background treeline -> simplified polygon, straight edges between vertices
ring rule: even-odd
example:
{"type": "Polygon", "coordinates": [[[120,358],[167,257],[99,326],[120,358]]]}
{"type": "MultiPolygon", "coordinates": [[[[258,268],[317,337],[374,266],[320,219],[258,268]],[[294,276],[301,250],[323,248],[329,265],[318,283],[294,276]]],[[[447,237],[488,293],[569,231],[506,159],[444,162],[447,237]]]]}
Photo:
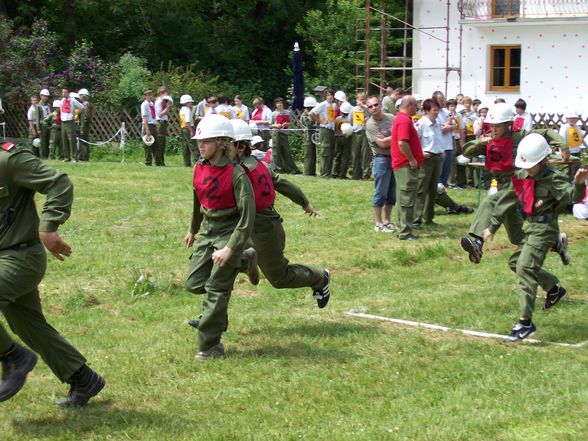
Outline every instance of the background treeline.
{"type": "MultiPolygon", "coordinates": [[[[353,0],[268,0],[253,1],[233,0],[138,0],[116,1],[92,0],[0,0],[0,94],[6,102],[25,101],[28,94],[37,93],[42,85],[53,90],[64,85],[90,88],[96,103],[127,107],[135,106],[142,99],[141,90],[165,83],[174,96],[188,92],[198,99],[206,92],[223,92],[229,96],[240,93],[248,103],[258,95],[270,100],[278,96],[288,96],[291,85],[291,63],[293,43],[298,40],[303,51],[306,90],[321,84],[352,91],[355,87],[354,70],[356,43],[355,24],[364,2],[353,0]]],[[[403,1],[388,2],[388,11],[403,9],[403,1]]],[[[378,50],[375,40],[374,51],[378,50]]]]}

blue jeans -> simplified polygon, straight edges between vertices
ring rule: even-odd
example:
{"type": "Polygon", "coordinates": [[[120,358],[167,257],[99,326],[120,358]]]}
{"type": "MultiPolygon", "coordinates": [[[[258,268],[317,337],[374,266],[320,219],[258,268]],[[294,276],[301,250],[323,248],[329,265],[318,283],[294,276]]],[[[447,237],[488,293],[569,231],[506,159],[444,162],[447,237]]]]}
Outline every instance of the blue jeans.
{"type": "Polygon", "coordinates": [[[451,171],[454,154],[453,150],[445,150],[444,153],[445,155],[442,163],[441,170],[440,181],[447,189],[448,185],[448,181],[451,171]]]}
{"type": "Polygon", "coordinates": [[[382,156],[373,156],[372,173],[374,180],[374,193],[372,201],[372,207],[381,207],[385,205],[390,205],[394,206],[396,202],[396,191],[395,180],[391,165],[391,158],[382,156]]]}

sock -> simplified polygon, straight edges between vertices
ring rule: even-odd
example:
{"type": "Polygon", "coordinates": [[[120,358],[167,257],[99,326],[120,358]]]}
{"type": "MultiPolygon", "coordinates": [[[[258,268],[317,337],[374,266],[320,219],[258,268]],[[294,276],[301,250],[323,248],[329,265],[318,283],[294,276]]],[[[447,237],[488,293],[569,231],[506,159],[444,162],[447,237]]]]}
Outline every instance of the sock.
{"type": "Polygon", "coordinates": [[[559,289],[558,285],[555,285],[552,289],[548,291],[548,294],[556,294],[559,290],[559,289]]]}
{"type": "Polygon", "coordinates": [[[525,326],[530,326],[531,322],[531,319],[527,319],[523,320],[524,319],[519,319],[519,323],[520,323],[525,326]]]}

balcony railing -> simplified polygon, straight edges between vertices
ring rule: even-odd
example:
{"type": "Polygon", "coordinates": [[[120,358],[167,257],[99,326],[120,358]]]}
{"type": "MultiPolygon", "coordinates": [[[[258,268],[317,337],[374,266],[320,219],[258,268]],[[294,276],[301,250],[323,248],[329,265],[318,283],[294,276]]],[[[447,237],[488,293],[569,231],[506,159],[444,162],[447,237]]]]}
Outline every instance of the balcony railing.
{"type": "Polygon", "coordinates": [[[513,18],[544,19],[572,18],[577,17],[588,18],[588,0],[554,0],[550,1],[546,0],[460,0],[459,7],[464,19],[471,20],[479,20],[513,18]]]}

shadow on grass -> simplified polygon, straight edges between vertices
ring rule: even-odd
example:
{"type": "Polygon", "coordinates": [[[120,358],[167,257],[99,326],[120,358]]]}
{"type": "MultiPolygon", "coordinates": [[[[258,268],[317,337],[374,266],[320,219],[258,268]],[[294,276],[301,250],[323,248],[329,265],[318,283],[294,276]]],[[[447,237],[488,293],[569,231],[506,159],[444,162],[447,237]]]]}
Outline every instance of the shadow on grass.
{"type": "Polygon", "coordinates": [[[188,420],[162,412],[150,411],[126,410],[115,407],[110,400],[98,400],[89,403],[84,409],[71,409],[57,412],[53,415],[36,418],[15,418],[12,424],[16,433],[22,434],[22,439],[30,439],[51,438],[63,436],[67,433],[77,435],[79,440],[91,435],[123,432],[139,428],[146,432],[151,431],[163,433],[174,433],[174,427],[184,427],[189,424],[188,420]]]}

